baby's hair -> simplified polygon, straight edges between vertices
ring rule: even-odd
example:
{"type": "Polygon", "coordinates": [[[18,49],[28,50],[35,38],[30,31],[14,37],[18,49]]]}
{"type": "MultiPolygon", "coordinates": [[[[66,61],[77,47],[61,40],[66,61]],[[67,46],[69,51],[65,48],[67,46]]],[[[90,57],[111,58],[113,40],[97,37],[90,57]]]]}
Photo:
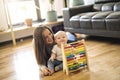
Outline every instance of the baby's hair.
{"type": "Polygon", "coordinates": [[[66,34],[66,32],[64,31],[59,31],[55,33],[54,36],[55,37],[60,34],[62,33],[66,34]]]}

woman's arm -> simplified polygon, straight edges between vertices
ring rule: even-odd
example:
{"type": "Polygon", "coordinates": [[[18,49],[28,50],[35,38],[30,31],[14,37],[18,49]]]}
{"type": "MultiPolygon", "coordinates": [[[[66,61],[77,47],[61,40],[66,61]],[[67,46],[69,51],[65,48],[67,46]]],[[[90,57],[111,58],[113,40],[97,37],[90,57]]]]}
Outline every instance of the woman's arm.
{"type": "Polygon", "coordinates": [[[41,71],[42,71],[47,67],[43,65],[39,65],[40,72],[41,71]]]}
{"type": "Polygon", "coordinates": [[[43,65],[39,65],[39,68],[41,72],[41,75],[45,76],[48,75],[52,75],[52,71],[50,69],[43,65]]]}

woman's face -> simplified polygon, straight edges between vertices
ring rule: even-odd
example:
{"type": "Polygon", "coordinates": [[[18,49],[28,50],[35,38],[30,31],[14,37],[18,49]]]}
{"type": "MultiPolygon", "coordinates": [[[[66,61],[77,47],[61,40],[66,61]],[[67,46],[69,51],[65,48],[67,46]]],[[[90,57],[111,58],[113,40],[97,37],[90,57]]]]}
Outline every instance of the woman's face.
{"type": "Polygon", "coordinates": [[[53,34],[47,29],[46,28],[43,32],[43,34],[45,38],[47,44],[52,44],[53,42],[53,34]]]}

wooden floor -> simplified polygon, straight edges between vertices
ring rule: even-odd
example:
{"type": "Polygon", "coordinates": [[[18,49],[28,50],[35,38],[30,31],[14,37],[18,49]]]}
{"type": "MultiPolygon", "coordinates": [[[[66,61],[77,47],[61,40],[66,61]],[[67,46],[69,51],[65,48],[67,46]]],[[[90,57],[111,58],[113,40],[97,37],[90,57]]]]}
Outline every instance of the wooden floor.
{"type": "Polygon", "coordinates": [[[0,44],[0,80],[120,80],[120,39],[103,38],[95,37],[89,37],[87,38],[86,39],[86,46],[88,54],[89,63],[90,67],[90,71],[84,70],[73,73],[72,73],[68,76],[64,73],[61,71],[60,71],[56,73],[51,76],[47,76],[43,78],[40,77],[40,74],[34,57],[34,53],[31,41],[32,41],[32,38],[30,38],[26,39],[21,42],[19,41],[17,42],[17,46],[13,46],[12,43],[0,44]]]}

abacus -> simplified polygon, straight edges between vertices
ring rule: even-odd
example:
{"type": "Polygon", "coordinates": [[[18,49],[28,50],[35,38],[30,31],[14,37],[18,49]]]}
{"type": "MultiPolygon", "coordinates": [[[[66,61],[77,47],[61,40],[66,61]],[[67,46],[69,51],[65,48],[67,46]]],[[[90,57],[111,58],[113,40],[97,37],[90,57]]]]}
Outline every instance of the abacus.
{"type": "Polygon", "coordinates": [[[65,45],[63,43],[61,47],[62,47],[63,62],[63,71],[66,72],[66,73],[68,76],[70,72],[76,71],[82,69],[88,69],[89,70],[88,60],[86,50],[85,44],[85,40],[83,38],[82,40],[75,42],[70,43],[65,45]]]}

